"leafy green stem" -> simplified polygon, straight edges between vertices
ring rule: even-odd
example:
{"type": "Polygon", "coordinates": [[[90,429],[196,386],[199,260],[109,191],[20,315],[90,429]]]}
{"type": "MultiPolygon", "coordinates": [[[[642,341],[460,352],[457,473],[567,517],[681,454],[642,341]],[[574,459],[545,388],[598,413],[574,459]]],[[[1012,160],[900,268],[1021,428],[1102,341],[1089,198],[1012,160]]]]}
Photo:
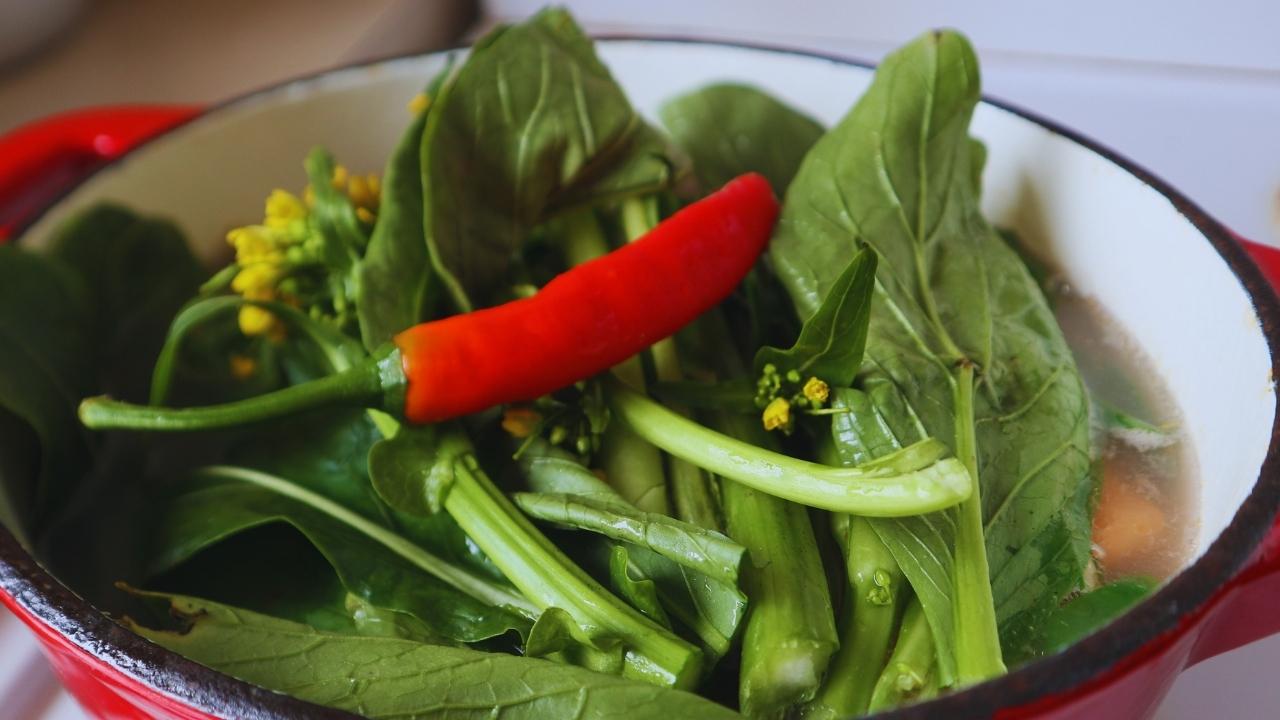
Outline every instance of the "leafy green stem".
{"type": "Polygon", "coordinates": [[[955,544],[955,612],[957,674],[959,682],[967,684],[976,682],[1005,673],[996,620],[984,537],[974,418],[974,365],[963,360],[957,370],[955,395],[956,431],[955,448],[972,481],[973,493],[957,508],[958,523],[955,544]]]}
{"type": "Polygon", "coordinates": [[[439,558],[399,535],[325,497],[278,476],[246,468],[227,466],[208,466],[196,473],[208,477],[230,479],[255,485],[306,504],[347,525],[379,543],[413,565],[442,580],[458,590],[484,603],[509,608],[531,619],[537,617],[538,609],[528,599],[501,586],[478,577],[439,558]]]}
{"type": "Polygon", "coordinates": [[[345,371],[241,401],[202,407],[176,408],[136,405],[101,396],[85,399],[79,407],[79,417],[85,426],[92,429],[120,429],[158,431],[193,431],[236,426],[280,417],[315,408],[338,405],[393,408],[402,404],[405,380],[398,350],[391,349],[371,357],[365,362],[345,371]]]}
{"type": "Polygon", "coordinates": [[[444,508],[519,590],[542,609],[557,607],[566,611],[594,637],[620,639],[626,647],[623,674],[661,685],[690,689],[701,675],[702,652],[639,613],[602,587],[569,559],[525,517],[486,476],[471,453],[463,454],[453,460],[453,481],[444,500],[444,508]]]}
{"type": "Polygon", "coordinates": [[[922,699],[932,685],[931,678],[934,673],[935,651],[931,630],[918,600],[912,599],[906,610],[897,642],[883,672],[877,680],[867,710],[872,713],[897,707],[914,699],[922,699]]]}
{"type": "Polygon", "coordinates": [[[712,430],[684,417],[615,380],[609,380],[606,385],[614,413],[646,440],[671,454],[694,463],[715,474],[737,481],[764,493],[812,507],[876,517],[916,515],[953,506],[969,496],[972,489],[969,475],[957,459],[943,457],[944,450],[937,441],[929,439],[859,467],[835,468],[787,456],[712,430]]]}
{"type": "Polygon", "coordinates": [[[823,685],[808,710],[808,718],[840,718],[864,714],[868,710],[877,680],[885,668],[885,661],[893,641],[899,613],[907,596],[905,578],[895,559],[866,518],[838,514],[832,516],[832,528],[845,560],[848,582],[840,629],[840,649],[833,659],[823,685]]]}
{"type": "MultiPolygon", "coordinates": [[[[749,718],[781,717],[791,705],[810,699],[819,685],[838,641],[827,583],[807,509],[736,482],[726,481],[722,484],[726,522],[731,537],[747,547],[750,558],[744,580],[751,607],[743,642],[739,698],[742,709],[749,718]]],[[[716,424],[729,435],[766,444],[771,441],[750,417],[722,412],[716,416],[716,424]]]]}

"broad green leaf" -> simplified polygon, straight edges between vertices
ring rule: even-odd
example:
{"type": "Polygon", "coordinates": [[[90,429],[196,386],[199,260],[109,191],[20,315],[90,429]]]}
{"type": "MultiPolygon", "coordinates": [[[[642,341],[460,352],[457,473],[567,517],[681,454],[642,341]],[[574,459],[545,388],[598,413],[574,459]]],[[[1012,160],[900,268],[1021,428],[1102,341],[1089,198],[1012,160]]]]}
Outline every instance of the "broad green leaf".
{"type": "Polygon", "coordinates": [[[30,468],[30,447],[17,427],[0,444],[8,466],[3,482],[7,498],[14,504],[3,513],[10,530],[29,542],[55,504],[65,502],[73,482],[87,466],[90,444],[75,415],[79,401],[92,389],[94,348],[91,343],[91,319],[85,286],[74,274],[48,259],[8,246],[0,246],[0,408],[21,426],[29,427],[38,443],[38,461],[30,468]],[[17,472],[18,464],[35,471],[36,477],[17,472]]]}
{"type": "MultiPolygon", "coordinates": [[[[441,291],[431,272],[425,228],[420,150],[427,116],[432,110],[430,105],[410,123],[387,162],[382,179],[381,197],[376,222],[366,251],[358,265],[357,311],[362,339],[366,348],[372,351],[401,331],[428,318],[441,291]]],[[[429,102],[436,97],[452,68],[450,64],[427,85],[425,94],[429,102]]]]}
{"type": "Polygon", "coordinates": [[[609,675],[620,675],[623,669],[623,645],[616,639],[588,636],[567,612],[559,608],[551,607],[544,611],[533,625],[523,650],[526,657],[543,658],[569,665],[574,665],[609,675]]]}
{"type": "MultiPolygon", "coordinates": [[[[266,475],[266,483],[249,481],[265,475],[254,471],[221,471],[209,477],[189,481],[186,488],[167,504],[154,537],[149,570],[153,576],[173,569],[199,553],[237,535],[269,524],[284,523],[297,530],[322,554],[345,589],[376,606],[412,614],[435,632],[459,641],[470,642],[500,635],[510,630],[526,631],[529,623],[516,611],[525,604],[513,591],[449,563],[384,526],[362,518],[307,490],[285,494],[280,487],[293,486],[288,481],[266,475]]],[[[234,563],[224,569],[226,582],[237,582],[234,563]]]]}
{"type": "Polygon", "coordinates": [[[692,158],[694,171],[706,191],[714,190],[740,174],[751,171],[762,173],[778,194],[784,193],[809,149],[822,135],[823,129],[817,122],[756,88],[734,84],[714,84],[667,101],[660,110],[661,119],[677,145],[692,158]]]}
{"type": "Polygon", "coordinates": [[[1143,578],[1132,578],[1116,581],[1075,597],[1049,614],[1043,622],[1041,653],[1049,653],[1059,651],[1101,628],[1131,608],[1152,593],[1157,585],[1155,581],[1143,578]]]}
{"type": "Polygon", "coordinates": [[[730,585],[736,585],[746,549],[720,533],[656,513],[647,513],[619,503],[562,493],[517,493],[513,497],[517,505],[533,518],[567,527],[597,532],[618,541],[646,547],[674,562],[730,585]]]}
{"type": "MultiPolygon", "coordinates": [[[[602,540],[593,549],[601,565],[607,564],[615,589],[636,608],[653,618],[647,599],[633,599],[632,594],[642,591],[633,583],[629,589],[613,566],[621,553],[626,553],[626,573],[638,583],[651,582],[665,612],[691,630],[705,651],[716,657],[726,654],[746,615],[748,600],[736,584],[727,584],[672,561],[645,547],[602,540]]],[[[568,454],[538,440],[520,456],[520,467],[531,489],[543,493],[566,493],[601,504],[617,503],[630,508],[615,491],[568,454]]]]}
{"type": "Polygon", "coordinates": [[[178,228],[166,220],[144,217],[114,205],[100,205],[87,210],[59,228],[50,245],[49,254],[78,274],[88,291],[92,325],[91,334],[95,367],[94,390],[127,399],[143,399],[146,395],[147,371],[160,348],[170,319],[195,292],[207,274],[195,258],[178,228]]]}
{"type": "MultiPolygon", "coordinates": [[[[856,384],[867,393],[877,414],[854,430],[870,448],[876,422],[889,427],[900,445],[926,435],[952,444],[957,436],[954,366],[963,360],[976,365],[975,432],[986,551],[1001,636],[1007,640],[1079,585],[1089,550],[1087,494],[1090,486],[1087,398],[1070,352],[1042,294],[1022,262],[980,214],[975,178],[981,161],[967,128],[980,94],[976,58],[968,42],[954,32],[931,32],[885,59],[871,87],[840,124],[814,146],[792,184],[770,252],[777,271],[803,318],[815,314],[837,281],[839,272],[861,248],[874,248],[880,259],[867,346],[856,384]]],[[[947,650],[946,618],[953,612],[955,574],[931,556],[938,547],[954,548],[956,511],[875,525],[921,597],[939,649],[944,680],[955,670],[947,650]],[[937,584],[933,603],[926,584],[937,584]]]]}
{"type": "Polygon", "coordinates": [[[696,695],[530,658],[424,644],[405,639],[350,636],[319,632],[307,626],[194,598],[171,595],[172,613],[190,624],[184,631],[155,630],[131,622],[128,626],[154,642],[233,676],[307,700],[351,711],[370,718],[444,717],[483,720],[499,716],[510,720],[573,717],[582,720],[604,720],[612,718],[667,720],[674,717],[733,718],[738,715],[696,695]]]}
{"type": "Polygon", "coordinates": [[[453,442],[450,435],[437,433],[433,427],[401,429],[394,437],[381,440],[372,446],[368,455],[369,471],[378,495],[390,506],[407,514],[425,516],[440,514],[444,500],[454,480],[454,461],[470,450],[466,445],[453,442]]]}
{"type": "Polygon", "coordinates": [[[656,622],[668,629],[672,628],[671,622],[660,601],[656,585],[652,579],[645,577],[631,561],[626,546],[612,544],[609,559],[609,576],[611,589],[630,604],[656,622]]]}
{"type": "Polygon", "coordinates": [[[668,183],[672,174],[662,137],[646,125],[592,49],[592,44],[564,9],[548,9],[521,24],[497,29],[476,44],[466,62],[435,98],[422,137],[421,162],[425,225],[432,262],[461,310],[470,309],[467,294],[482,300],[492,291],[530,230],[558,211],[579,206],[593,206],[625,196],[655,191],[668,183]]]}
{"type": "Polygon", "coordinates": [[[846,386],[851,384],[861,362],[865,345],[877,264],[874,252],[863,250],[857,253],[836,281],[818,309],[805,321],[793,346],[786,350],[769,347],[762,348],[756,353],[755,366],[758,375],[767,364],[773,364],[782,374],[794,369],[804,378],[815,376],[833,386],[846,386]]]}

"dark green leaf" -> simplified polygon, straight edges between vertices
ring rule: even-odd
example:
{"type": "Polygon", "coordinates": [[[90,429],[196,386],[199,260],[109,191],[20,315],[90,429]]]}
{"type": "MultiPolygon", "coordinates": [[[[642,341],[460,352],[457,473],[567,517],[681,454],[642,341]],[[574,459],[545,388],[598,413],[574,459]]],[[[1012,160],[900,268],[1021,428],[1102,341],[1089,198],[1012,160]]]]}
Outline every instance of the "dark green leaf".
{"type": "Polygon", "coordinates": [[[714,719],[738,717],[733,712],[692,694],[534,659],[423,644],[403,639],[347,636],[319,632],[306,626],[193,598],[172,596],[173,613],[191,623],[185,632],[154,630],[129,622],[131,628],[157,643],[231,675],[317,703],[341,708],[372,718],[448,717],[461,719],[574,717],[583,720],[614,718],[664,720],[681,717],[714,719]]]}
{"type": "MultiPolygon", "coordinates": [[[[979,159],[967,125],[980,95],[976,59],[968,42],[954,32],[934,32],[886,58],[872,86],[845,119],[813,148],[790,188],[770,256],[802,316],[814,315],[838,280],[838,273],[864,246],[876,250],[880,260],[866,351],[858,382],[876,411],[853,429],[872,448],[878,424],[904,445],[924,434],[951,443],[957,435],[953,367],[963,358],[977,365],[976,438],[986,549],[1001,635],[1008,642],[1019,625],[1052,608],[1080,582],[1089,551],[1088,510],[1077,501],[1090,485],[1087,398],[1070,352],[1044,298],[1025,266],[980,214],[975,178],[979,159]]],[[[948,571],[925,548],[954,547],[954,511],[875,525],[922,599],[939,647],[944,680],[953,669],[944,651],[952,607],[940,605],[954,583],[936,576],[940,592],[929,602],[929,574],[913,569],[911,560],[945,575],[948,571]]]]}
{"type": "Polygon", "coordinates": [[[816,311],[805,320],[795,344],[786,350],[764,346],[757,352],[754,365],[758,375],[766,364],[773,364],[782,374],[794,369],[804,378],[815,376],[833,386],[846,386],[851,384],[860,367],[865,346],[877,265],[875,253],[863,250],[857,253],[838,278],[816,311]]]}
{"type": "MultiPolygon", "coordinates": [[[[368,247],[358,267],[359,283],[357,309],[363,342],[370,351],[391,340],[395,334],[428,318],[440,290],[432,275],[428,253],[425,228],[420,150],[429,107],[412,121],[386,164],[377,219],[368,247]]],[[[425,93],[429,99],[437,96],[450,71],[451,67],[442,71],[429,83],[425,93]]]]}
{"type": "Polygon", "coordinates": [[[140,399],[146,396],[147,371],[160,349],[168,323],[184,302],[194,295],[207,273],[197,262],[178,227],[167,221],[142,217],[114,205],[99,205],[80,214],[59,229],[52,242],[49,253],[76,272],[89,291],[96,372],[95,390],[127,399],[140,399]]]}
{"type": "Polygon", "coordinates": [[[451,441],[449,434],[437,434],[433,427],[419,428],[404,428],[392,438],[381,440],[373,446],[368,455],[369,468],[374,487],[381,498],[390,506],[405,513],[425,516],[439,514],[454,478],[454,462],[469,448],[451,441]]]}
{"type": "MultiPolygon", "coordinates": [[[[675,619],[691,630],[705,650],[715,658],[725,654],[746,615],[748,604],[746,596],[734,584],[725,584],[674,562],[646,548],[612,541],[598,544],[597,552],[608,555],[600,561],[610,563],[610,575],[617,587],[621,578],[611,569],[620,549],[628,558],[627,573],[651,581],[664,609],[675,619]]],[[[541,441],[532,443],[520,459],[521,468],[532,490],[548,493],[568,493],[600,503],[626,503],[614,490],[566,453],[541,441]]],[[[635,601],[623,590],[618,590],[631,604],[652,617],[647,601],[635,601]]]]}
{"type": "Polygon", "coordinates": [[[619,541],[645,547],[672,561],[730,585],[736,585],[746,549],[720,533],[656,513],[647,513],[616,501],[602,501],[590,497],[560,493],[516,493],[513,498],[521,509],[534,518],[568,527],[593,531],[619,541]]]}
{"type": "MultiPolygon", "coordinates": [[[[173,569],[204,550],[246,531],[280,522],[297,529],[324,557],[346,590],[377,606],[411,614],[435,632],[459,641],[471,642],[500,635],[510,630],[527,630],[528,622],[510,610],[477,599],[439,578],[468,574],[410,543],[402,536],[378,524],[373,531],[355,525],[322,504],[304,501],[237,477],[226,476],[189,481],[186,489],[167,504],[153,540],[149,571],[154,575],[173,569]]],[[[476,576],[469,576],[463,587],[492,587],[491,598],[514,594],[476,576]]],[[[224,582],[237,582],[236,565],[230,562],[224,570],[224,582]]]]}
{"type": "Polygon", "coordinates": [[[421,148],[426,229],[432,261],[460,309],[470,309],[467,294],[483,299],[492,291],[530,230],[560,210],[657,190],[671,179],[663,138],[645,124],[594,52],[591,43],[564,9],[550,9],[519,25],[498,29],[477,43],[456,76],[444,86],[429,112],[421,148]]]}
{"type": "Polygon", "coordinates": [[[749,379],[711,383],[692,381],[657,382],[652,389],[652,393],[660,400],[669,405],[683,406],[695,410],[708,410],[753,413],[759,412],[754,400],[756,390],[754,384],[749,379]]]}
{"type": "Polygon", "coordinates": [[[1157,585],[1155,581],[1143,578],[1133,578],[1113,582],[1076,597],[1049,614],[1043,622],[1043,643],[1040,653],[1050,653],[1058,651],[1076,642],[1112,621],[1149,595],[1157,585]]]}
{"type": "Polygon", "coordinates": [[[780,196],[785,192],[806,153],[822,134],[823,129],[817,122],[754,87],[731,84],[715,84],[671,100],[660,109],[660,116],[678,146],[693,159],[694,170],[706,191],[718,188],[740,174],[751,171],[762,173],[780,196]]]}
{"type": "Polygon", "coordinates": [[[662,605],[654,581],[646,577],[632,564],[626,546],[612,544],[609,559],[609,569],[610,587],[620,596],[651,619],[668,629],[673,627],[662,605]]]}
{"type": "MultiPolygon", "coordinates": [[[[0,408],[32,430],[39,443],[38,477],[6,477],[7,495],[21,505],[6,510],[7,517],[21,518],[23,525],[9,527],[19,537],[34,535],[54,505],[65,501],[72,484],[87,466],[89,442],[75,415],[79,400],[90,393],[96,373],[87,293],[82,282],[72,273],[48,259],[8,246],[0,246],[0,408]]],[[[27,452],[15,438],[5,443],[7,453],[27,452]]]]}
{"type": "Polygon", "coordinates": [[[623,645],[616,639],[588,636],[566,611],[553,607],[545,610],[534,624],[524,648],[524,654],[529,657],[547,659],[569,665],[574,665],[609,675],[620,675],[623,669],[623,645]]]}

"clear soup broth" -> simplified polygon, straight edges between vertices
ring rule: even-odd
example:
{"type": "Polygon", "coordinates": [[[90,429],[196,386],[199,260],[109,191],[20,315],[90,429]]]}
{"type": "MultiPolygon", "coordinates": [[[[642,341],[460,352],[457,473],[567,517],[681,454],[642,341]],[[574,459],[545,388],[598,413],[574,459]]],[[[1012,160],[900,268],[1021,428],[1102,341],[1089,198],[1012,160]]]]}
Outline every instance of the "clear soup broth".
{"type": "Polygon", "coordinates": [[[1094,401],[1094,441],[1101,469],[1093,532],[1094,572],[1087,579],[1090,585],[1131,577],[1164,580],[1178,572],[1190,555],[1198,528],[1195,461],[1178,408],[1150,358],[1098,302],[1077,293],[1063,280],[1052,280],[1047,287],[1054,310],[1094,401]]]}

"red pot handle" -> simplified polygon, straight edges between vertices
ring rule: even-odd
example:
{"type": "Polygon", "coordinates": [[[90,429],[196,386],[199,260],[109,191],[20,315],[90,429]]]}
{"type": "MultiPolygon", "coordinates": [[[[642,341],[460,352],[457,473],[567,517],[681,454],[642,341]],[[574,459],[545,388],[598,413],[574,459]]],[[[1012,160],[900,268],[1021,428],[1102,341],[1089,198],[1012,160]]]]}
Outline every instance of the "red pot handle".
{"type": "MultiPolygon", "coordinates": [[[[1280,518],[1277,518],[1249,564],[1223,588],[1214,601],[1218,606],[1211,614],[1190,657],[1190,662],[1194,663],[1280,632],[1280,613],[1276,610],[1280,602],[1280,518]]],[[[1280,248],[1253,242],[1237,236],[1239,242],[1252,258],[1274,289],[1280,292],[1280,248]]]]}
{"type": "Polygon", "coordinates": [[[199,112],[198,107],[178,105],[143,106],[145,105],[92,108],[67,112],[24,125],[0,138],[0,243],[4,242],[61,192],[97,168],[146,140],[191,118],[199,112]]]}

